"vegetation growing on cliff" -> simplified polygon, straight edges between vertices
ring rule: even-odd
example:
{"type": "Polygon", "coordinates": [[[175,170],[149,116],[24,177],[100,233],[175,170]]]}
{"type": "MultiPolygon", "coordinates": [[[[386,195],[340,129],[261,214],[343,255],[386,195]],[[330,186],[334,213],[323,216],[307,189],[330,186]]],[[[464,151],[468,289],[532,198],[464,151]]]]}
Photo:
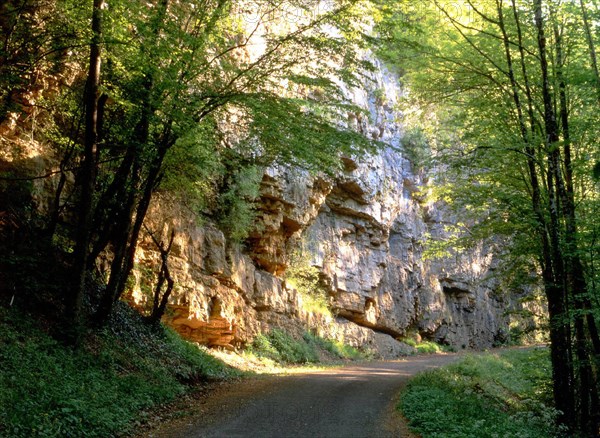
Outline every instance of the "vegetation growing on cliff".
{"type": "Polygon", "coordinates": [[[301,339],[297,339],[285,332],[277,329],[273,329],[269,333],[258,335],[248,350],[259,357],[266,358],[282,364],[304,364],[321,362],[321,358],[324,354],[335,359],[366,359],[371,355],[367,352],[361,351],[342,342],[338,341],[330,340],[309,332],[305,332],[301,339]]]}
{"type": "Polygon", "coordinates": [[[293,288],[295,288],[300,296],[302,308],[306,311],[331,316],[331,311],[329,299],[327,292],[321,282],[319,269],[311,264],[310,256],[302,250],[297,250],[291,254],[285,279],[287,284],[293,288]]]}
{"type": "MultiPolygon", "coordinates": [[[[52,244],[60,241],[61,260],[70,267],[72,280],[55,302],[62,301],[65,337],[75,344],[89,327],[104,325],[127,286],[148,209],[155,193],[163,188],[184,200],[198,215],[211,217],[232,239],[243,240],[253,226],[253,206],[264,167],[277,163],[328,172],[341,167],[340,155],[359,155],[374,148],[372,141],[338,123],[347,111],[361,112],[342,97],[339,83],[353,84],[371,66],[360,58],[362,12],[360,0],[342,0],[315,8],[313,1],[249,2],[242,4],[227,0],[198,0],[182,2],[159,0],[152,2],[95,0],[82,4],[68,0],[3,2],[0,24],[3,33],[2,72],[0,79],[0,123],[17,137],[31,122],[32,111],[44,121],[31,127],[30,141],[48,142],[61,162],[58,171],[47,174],[56,191],[46,212],[37,211],[34,234],[52,244]],[[86,306],[92,282],[106,282],[94,307],[86,306]],[[109,251],[109,265],[96,263],[109,251]],[[280,25],[272,26],[274,16],[283,16],[280,25]],[[31,80],[33,76],[45,78],[43,85],[31,80]],[[294,10],[293,20],[284,19],[294,10]]],[[[11,220],[18,229],[26,219],[14,209],[11,220]]],[[[22,181],[5,174],[9,192],[22,181]]],[[[8,291],[16,287],[16,279],[9,279],[8,291]]],[[[22,293],[16,293],[18,303],[28,300],[22,293]]],[[[30,234],[23,239],[37,239],[30,234]]]]}

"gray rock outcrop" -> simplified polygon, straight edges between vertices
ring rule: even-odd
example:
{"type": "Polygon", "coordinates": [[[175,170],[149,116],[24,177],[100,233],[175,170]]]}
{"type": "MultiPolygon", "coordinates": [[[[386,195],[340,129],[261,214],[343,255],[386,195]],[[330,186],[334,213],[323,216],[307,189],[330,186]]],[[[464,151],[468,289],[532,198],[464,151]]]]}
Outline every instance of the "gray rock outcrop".
{"type": "MultiPolygon", "coordinates": [[[[505,295],[501,282],[493,276],[501,249],[484,243],[463,253],[431,260],[423,258],[426,238],[442,239],[446,237],[445,225],[455,220],[443,205],[424,203],[417,192],[427,189],[426,179],[435,178],[435,171],[415,171],[403,152],[401,114],[394,109],[401,92],[396,79],[381,66],[364,89],[345,90],[355,103],[369,109],[370,119],[349,113],[348,123],[388,145],[379,154],[361,158],[343,157],[345,171],[334,178],[310,175],[300,170],[277,167],[266,169],[262,183],[258,224],[245,249],[229,244],[219,230],[212,226],[198,226],[194,218],[163,198],[156,198],[149,219],[150,227],[161,227],[164,235],[174,226],[178,235],[170,261],[177,286],[172,305],[178,310],[170,320],[178,330],[196,340],[214,345],[234,345],[250,342],[256,334],[276,326],[300,334],[302,330],[311,329],[360,347],[370,348],[384,357],[394,357],[410,349],[396,339],[412,334],[459,347],[488,348],[506,333],[511,320],[506,311],[520,309],[519,292],[505,295]],[[313,266],[317,267],[330,299],[334,317],[307,312],[297,291],[287,285],[283,279],[292,250],[303,247],[313,266]],[[386,103],[375,97],[375,90],[383,90],[386,103]],[[223,332],[222,340],[214,337],[219,326],[223,332]],[[215,299],[219,301],[218,312],[213,311],[215,299]]],[[[138,257],[142,266],[156,264],[158,259],[150,240],[142,242],[138,257]]],[[[145,299],[141,291],[143,281],[138,269],[138,286],[134,298],[139,303],[145,299]]]]}

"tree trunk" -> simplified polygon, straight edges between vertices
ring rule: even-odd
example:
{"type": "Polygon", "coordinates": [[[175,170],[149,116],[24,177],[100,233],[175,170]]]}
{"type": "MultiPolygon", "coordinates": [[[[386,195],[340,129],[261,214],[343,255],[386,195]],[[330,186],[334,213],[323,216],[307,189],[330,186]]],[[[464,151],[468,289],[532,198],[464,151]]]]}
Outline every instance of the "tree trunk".
{"type": "MultiPolygon", "coordinates": [[[[516,25],[520,58],[521,70],[523,75],[526,95],[527,97],[527,104],[530,130],[532,137],[535,135],[535,115],[533,105],[533,100],[529,77],[525,61],[526,60],[521,25],[518,11],[515,0],[511,0],[514,19],[516,25]]],[[[529,157],[533,160],[533,155],[529,157]]]]}
{"type": "Polygon", "coordinates": [[[158,242],[153,233],[149,232],[161,255],[161,265],[159,273],[159,277],[155,288],[152,313],[148,316],[148,321],[152,324],[158,324],[165,312],[167,304],[174,287],[174,281],[171,276],[168,266],[168,260],[175,236],[175,231],[173,230],[170,235],[169,242],[166,248],[164,248],[162,242],[158,242]],[[167,287],[163,294],[162,290],[165,280],[167,283],[167,287]]]}
{"type": "Polygon", "coordinates": [[[578,1],[580,4],[586,37],[588,43],[589,53],[592,69],[595,78],[597,95],[598,100],[600,103],[600,75],[598,67],[597,56],[595,45],[591,28],[589,22],[588,13],[583,0],[578,1]]]}
{"type": "Polygon", "coordinates": [[[554,390],[555,407],[562,412],[561,421],[573,429],[575,425],[575,389],[573,385],[571,355],[570,324],[567,309],[564,263],[561,252],[560,241],[560,218],[558,193],[562,185],[562,177],[560,169],[559,131],[553,104],[551,89],[549,79],[549,72],[543,14],[542,0],[534,0],[534,12],[542,78],[542,90],[544,113],[544,123],[546,134],[545,144],[548,164],[547,181],[550,220],[549,224],[551,255],[553,269],[552,284],[546,284],[550,317],[554,390]]]}
{"type": "Polygon", "coordinates": [[[598,335],[594,318],[586,302],[587,286],[585,275],[579,254],[578,237],[573,179],[573,170],[571,158],[571,142],[566,92],[566,85],[563,74],[562,36],[555,20],[553,24],[554,30],[556,53],[556,74],[559,87],[560,115],[563,138],[564,172],[566,183],[561,194],[563,206],[563,213],[565,225],[565,249],[564,253],[566,269],[567,290],[573,299],[577,363],[580,393],[580,429],[589,436],[593,436],[598,430],[600,423],[598,408],[599,404],[597,388],[597,378],[595,369],[592,365],[589,349],[589,338],[593,340],[598,335]]]}
{"type": "MultiPolygon", "coordinates": [[[[95,321],[99,326],[105,324],[111,312],[115,302],[120,298],[125,289],[128,278],[134,266],[135,254],[140,233],[153,193],[160,180],[160,173],[166,153],[171,146],[169,138],[170,126],[167,122],[163,131],[163,135],[156,139],[156,144],[152,144],[150,136],[150,129],[151,117],[155,113],[157,104],[153,98],[154,86],[154,73],[150,71],[146,73],[142,96],[140,100],[141,117],[136,126],[134,144],[133,169],[131,175],[132,179],[129,183],[129,201],[122,221],[116,228],[117,236],[113,240],[113,248],[115,256],[111,265],[111,271],[107,287],[102,297],[100,306],[94,317],[95,321]],[[144,169],[140,156],[145,152],[144,148],[154,154],[148,166],[146,178],[142,180],[142,173],[144,169]]],[[[149,20],[152,31],[151,38],[142,47],[148,50],[153,50],[160,36],[169,5],[169,0],[159,0],[157,13],[149,20]]],[[[99,241],[100,245],[94,249],[95,255],[103,242],[99,241]]]]}
{"type": "Polygon", "coordinates": [[[98,109],[99,89],[101,65],[101,48],[102,24],[101,19],[103,0],[93,0],[92,19],[92,37],[85,100],[85,130],[84,153],[82,168],[80,174],[81,192],[77,210],[78,216],[77,231],[73,259],[73,283],[71,287],[71,296],[68,304],[67,317],[72,326],[71,340],[77,344],[83,325],[82,305],[86,288],[87,266],[87,259],[90,241],[93,198],[97,171],[98,109]]]}
{"type": "Polygon", "coordinates": [[[99,255],[108,246],[116,231],[117,224],[121,223],[123,215],[131,214],[131,208],[128,203],[122,201],[128,198],[128,189],[129,183],[133,176],[134,163],[136,160],[137,147],[128,147],[124,157],[119,166],[111,183],[101,196],[97,204],[94,214],[94,228],[96,231],[96,239],[88,259],[88,266],[91,267],[99,255]]]}

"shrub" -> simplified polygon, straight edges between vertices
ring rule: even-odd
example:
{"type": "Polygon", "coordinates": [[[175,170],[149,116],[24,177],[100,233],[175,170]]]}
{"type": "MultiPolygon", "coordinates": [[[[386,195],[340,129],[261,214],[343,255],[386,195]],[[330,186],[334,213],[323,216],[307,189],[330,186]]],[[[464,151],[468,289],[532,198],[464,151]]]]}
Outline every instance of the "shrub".
{"type": "Polygon", "coordinates": [[[266,357],[275,361],[293,364],[314,363],[319,361],[318,355],[314,347],[308,344],[303,340],[297,340],[282,330],[274,329],[270,333],[257,336],[251,347],[251,351],[260,357],[266,357]]]}
{"type": "Polygon", "coordinates": [[[75,350],[58,343],[46,333],[35,319],[14,309],[0,308],[0,410],[0,435],[13,437],[68,436],[105,437],[124,434],[132,429],[133,421],[143,416],[144,411],[156,405],[170,401],[189,390],[187,384],[210,378],[222,378],[234,376],[235,372],[194,345],[183,340],[173,331],[154,329],[144,324],[139,316],[125,306],[119,305],[108,329],[89,337],[80,348],[75,350]]]}
{"type": "Polygon", "coordinates": [[[278,350],[272,345],[268,336],[263,334],[259,334],[254,340],[250,348],[251,351],[260,357],[265,357],[273,360],[277,362],[282,362],[283,360],[278,350]]]}
{"type": "Polygon", "coordinates": [[[281,363],[296,364],[314,363],[319,362],[319,351],[325,351],[340,359],[367,359],[370,357],[368,353],[363,352],[342,342],[323,338],[309,332],[305,332],[302,338],[298,340],[281,330],[275,329],[266,334],[261,334],[256,337],[253,343],[249,348],[249,351],[260,357],[267,358],[281,363]]]}
{"type": "Polygon", "coordinates": [[[402,343],[403,342],[410,346],[414,348],[416,348],[417,344],[417,342],[415,339],[409,338],[404,338],[406,339],[402,339],[402,343]]]}
{"type": "Polygon", "coordinates": [[[341,359],[366,359],[369,357],[368,353],[363,352],[340,341],[328,339],[321,337],[309,332],[305,332],[304,337],[305,341],[309,344],[314,344],[316,347],[328,352],[341,359]]]}
{"type": "Polygon", "coordinates": [[[315,349],[302,340],[297,340],[281,330],[273,330],[270,334],[270,339],[271,343],[280,353],[283,361],[290,363],[313,363],[319,361],[318,355],[315,349]]]}
{"type": "Polygon", "coordinates": [[[327,293],[322,286],[320,279],[320,272],[318,268],[311,265],[309,256],[301,251],[297,251],[291,254],[288,268],[286,272],[286,283],[297,290],[300,295],[303,309],[308,312],[327,315],[331,315],[331,311],[328,298],[327,293]]]}
{"type": "Polygon", "coordinates": [[[433,354],[438,353],[443,351],[447,352],[451,352],[455,351],[455,348],[451,346],[441,345],[436,343],[432,341],[424,341],[418,342],[412,338],[403,338],[402,342],[416,349],[417,353],[422,354],[433,354]]]}
{"type": "Polygon", "coordinates": [[[527,437],[536,438],[560,436],[561,431],[553,427],[557,412],[550,406],[550,373],[548,353],[545,349],[536,349],[468,357],[453,365],[420,374],[411,381],[403,395],[399,407],[407,418],[411,427],[425,438],[432,437],[527,437]]]}
{"type": "Polygon", "coordinates": [[[425,354],[431,354],[438,353],[442,351],[442,349],[437,343],[429,341],[423,341],[423,342],[416,344],[415,347],[416,348],[418,353],[425,354]]]}

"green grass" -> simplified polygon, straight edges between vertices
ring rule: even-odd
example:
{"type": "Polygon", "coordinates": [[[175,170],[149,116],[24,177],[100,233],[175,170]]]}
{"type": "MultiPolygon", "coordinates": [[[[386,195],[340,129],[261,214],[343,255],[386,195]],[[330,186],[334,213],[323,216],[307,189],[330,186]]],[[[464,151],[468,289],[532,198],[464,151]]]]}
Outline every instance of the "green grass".
{"type": "Polygon", "coordinates": [[[408,420],[411,428],[425,438],[436,437],[460,437],[545,438],[561,436],[554,424],[556,412],[551,406],[551,375],[548,350],[540,349],[506,351],[500,354],[489,354],[478,356],[469,356],[455,364],[420,374],[411,381],[403,395],[399,407],[408,420]]]}
{"type": "Polygon", "coordinates": [[[340,341],[328,339],[321,337],[309,332],[305,332],[303,338],[306,343],[310,345],[314,345],[317,348],[328,352],[335,357],[342,359],[358,360],[362,359],[366,359],[371,356],[367,353],[362,351],[354,347],[347,345],[340,341]]]}
{"type": "Polygon", "coordinates": [[[111,328],[89,337],[79,349],[75,350],[58,343],[45,332],[36,320],[16,310],[0,308],[0,417],[0,437],[105,437],[125,434],[132,430],[135,421],[142,421],[152,407],[172,400],[188,391],[191,385],[204,380],[228,378],[238,374],[197,347],[183,340],[172,331],[151,328],[143,323],[137,314],[125,306],[120,307],[110,324],[111,328]]]}
{"type": "Polygon", "coordinates": [[[297,339],[282,330],[274,329],[268,333],[258,335],[251,346],[249,347],[249,351],[258,357],[267,358],[282,364],[301,364],[316,363],[320,362],[320,352],[327,352],[335,358],[342,359],[367,359],[368,355],[357,349],[340,342],[323,338],[306,331],[301,339],[297,339]]]}
{"type": "Polygon", "coordinates": [[[406,338],[401,340],[408,345],[416,349],[417,354],[434,354],[442,352],[454,352],[457,350],[451,346],[441,345],[436,343],[432,341],[426,341],[426,340],[419,342],[411,338],[406,338]]]}
{"type": "Polygon", "coordinates": [[[318,352],[303,340],[297,340],[285,332],[277,329],[274,329],[268,333],[258,335],[251,346],[250,351],[259,357],[264,357],[280,363],[297,364],[316,363],[319,361],[318,352]]]}

